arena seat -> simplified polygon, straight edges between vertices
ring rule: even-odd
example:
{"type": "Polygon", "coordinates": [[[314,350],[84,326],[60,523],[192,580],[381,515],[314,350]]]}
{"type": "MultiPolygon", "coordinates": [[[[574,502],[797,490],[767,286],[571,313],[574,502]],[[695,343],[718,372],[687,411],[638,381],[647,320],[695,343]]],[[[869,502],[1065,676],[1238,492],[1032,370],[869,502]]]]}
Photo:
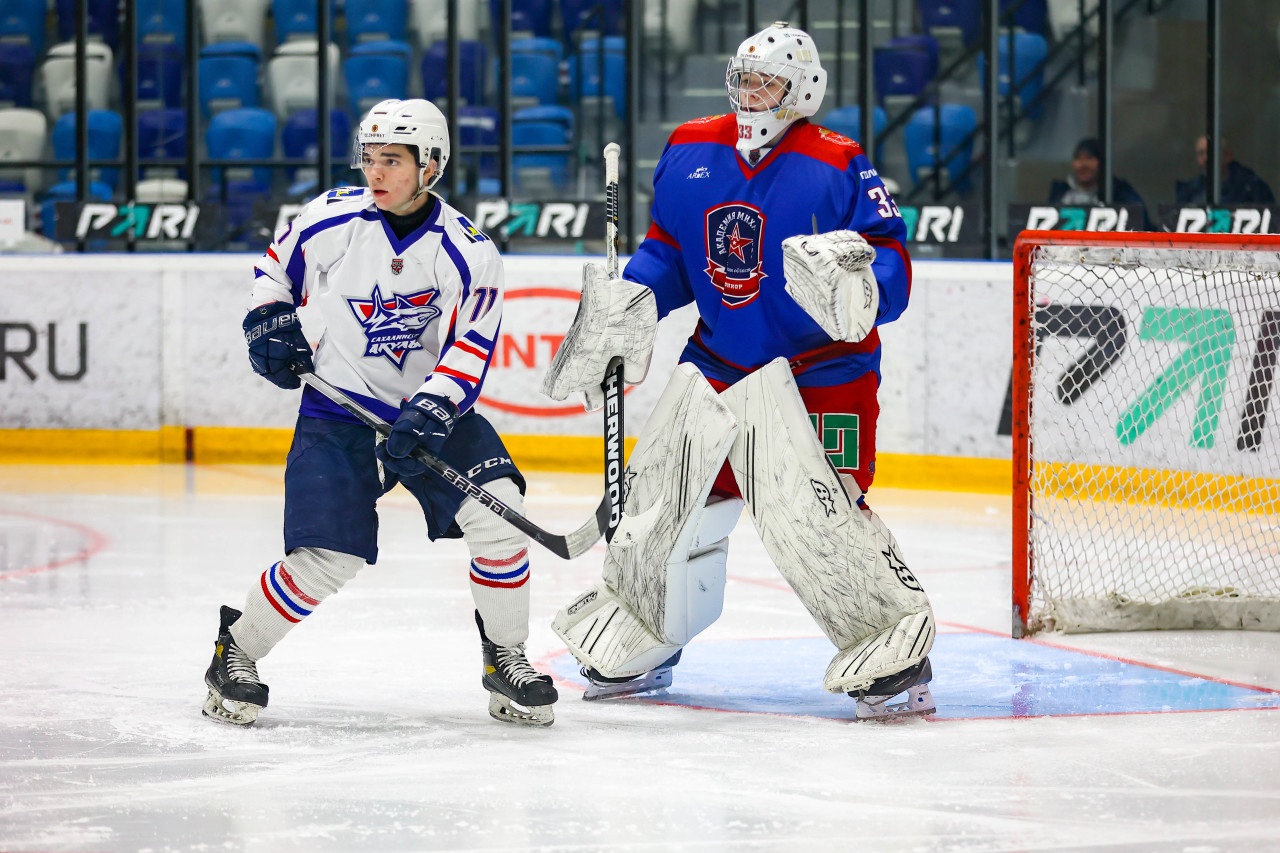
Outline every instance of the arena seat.
{"type": "MultiPolygon", "coordinates": [[[[47,119],[42,112],[34,109],[15,108],[11,109],[0,109],[0,162],[29,161],[39,160],[43,155],[47,137],[48,127],[47,119]]],[[[8,191],[34,192],[41,184],[41,170],[36,168],[22,169],[0,169],[0,183],[8,185],[8,191]]]]}
{"type": "MultiPolygon", "coordinates": [[[[281,132],[281,149],[285,158],[307,158],[314,160],[317,156],[319,144],[319,111],[315,109],[303,109],[291,114],[285,122],[281,132]]],[[[346,111],[334,109],[330,111],[331,162],[346,167],[350,156],[350,141],[352,137],[351,121],[346,111]]],[[[313,195],[319,191],[316,168],[312,165],[290,168],[290,195],[313,195]]]]}
{"type": "MultiPolygon", "coordinates": [[[[529,33],[536,37],[550,37],[552,30],[552,0],[512,0],[511,6],[512,10],[511,29],[513,33],[529,33]]],[[[489,0],[490,21],[498,20],[500,5],[499,0],[489,0]]]]}
{"type": "Polygon", "coordinates": [[[513,55],[517,53],[538,54],[549,56],[558,62],[564,59],[564,47],[562,42],[555,38],[539,37],[513,39],[511,45],[513,55]]]}
{"type": "MultiPolygon", "coordinates": [[[[181,106],[185,92],[183,85],[184,56],[179,47],[173,44],[145,43],[138,47],[137,66],[137,101],[139,109],[174,108],[181,106]]],[[[124,69],[122,67],[122,90],[124,69]]]]}
{"type": "Polygon", "coordinates": [[[186,34],[185,0],[136,0],[137,25],[139,42],[143,45],[174,45],[180,52],[185,50],[186,34]]]}
{"type": "Polygon", "coordinates": [[[382,54],[352,55],[343,64],[348,94],[357,113],[362,116],[376,103],[389,98],[405,99],[408,92],[408,64],[402,56],[382,54]]]}
{"type": "Polygon", "coordinates": [[[143,179],[184,177],[185,173],[178,167],[184,163],[187,154],[186,109],[158,109],[141,112],[138,116],[138,157],[143,160],[156,159],[173,161],[172,165],[142,167],[139,174],[143,179]]]}
{"type": "MultiPolygon", "coordinates": [[[[243,108],[219,113],[213,117],[206,132],[206,147],[209,158],[214,160],[263,159],[274,157],[277,121],[272,111],[259,108],[243,108]]],[[[271,170],[266,167],[226,168],[225,173],[229,194],[261,195],[269,192],[271,184],[271,170]]],[[[224,176],[223,169],[213,169],[213,185],[220,185],[224,176]]]]}
{"type": "MultiPolygon", "coordinates": [[[[90,160],[116,159],[120,157],[123,123],[120,114],[113,111],[93,109],[87,113],[88,137],[88,156],[90,160]]],[[[52,140],[55,160],[74,160],[76,153],[76,116],[74,112],[68,112],[59,118],[53,127],[52,140]]],[[[114,190],[118,183],[119,169],[94,166],[90,170],[91,180],[101,182],[114,190]]],[[[75,175],[72,169],[62,169],[61,180],[69,180],[75,175]]]]}
{"type": "MultiPolygon", "coordinates": [[[[486,86],[487,48],[483,43],[476,41],[459,41],[459,92],[462,102],[468,105],[482,105],[485,101],[486,86]]],[[[425,95],[428,101],[447,98],[447,44],[443,41],[436,41],[423,53],[421,71],[425,95]]]]}
{"type": "Polygon", "coordinates": [[[406,0],[346,0],[345,10],[348,45],[352,46],[369,41],[402,41],[406,40],[408,7],[406,0]]]}
{"type": "Polygon", "coordinates": [[[32,85],[35,67],[35,51],[30,43],[8,43],[0,42],[0,107],[15,107],[28,108],[32,106],[32,85]]]}
{"type": "MultiPolygon", "coordinates": [[[[461,106],[458,110],[458,121],[457,134],[460,148],[466,146],[495,146],[499,144],[500,115],[498,109],[482,106],[461,106]]],[[[483,178],[497,176],[497,155],[493,153],[474,154],[459,151],[467,163],[478,164],[479,175],[483,178]]]]}
{"type": "Polygon", "coordinates": [[[532,195],[550,190],[564,191],[569,183],[569,153],[520,153],[521,146],[566,145],[570,140],[562,125],[556,122],[525,121],[513,125],[512,132],[513,150],[513,170],[517,186],[521,192],[532,195]]]}
{"type": "Polygon", "coordinates": [[[982,9],[982,0],[918,0],[917,9],[924,31],[941,41],[958,41],[964,45],[970,45],[977,41],[981,31],[982,9]]]}
{"type": "Polygon", "coordinates": [[[559,62],[545,54],[539,53],[516,53],[511,54],[512,94],[514,98],[532,98],[540,104],[555,104],[558,100],[559,78],[559,62]]]}
{"type": "MultiPolygon", "coordinates": [[[[818,124],[855,141],[862,142],[861,108],[855,105],[830,110],[818,124]]],[[[883,132],[888,123],[888,115],[884,108],[877,106],[873,112],[873,125],[876,135],[876,148],[875,159],[879,160],[882,152],[883,142],[883,132]]]]}
{"type": "MultiPolygon", "coordinates": [[[[117,0],[86,0],[88,15],[88,31],[91,38],[97,36],[114,50],[118,48],[120,39],[117,0]]],[[[77,17],[77,0],[56,0],[55,8],[59,41],[74,41],[77,17]]],[[[4,0],[6,5],[12,0],[4,0]]]]}
{"type": "Polygon", "coordinates": [[[215,49],[241,43],[226,42],[219,45],[211,45],[204,50],[198,64],[200,105],[206,117],[224,110],[260,106],[259,85],[259,62],[243,53],[226,53],[210,52],[215,49]]]}
{"type": "MultiPolygon", "coordinates": [[[[316,41],[299,39],[281,46],[274,57],[267,63],[266,76],[266,90],[271,107],[282,121],[298,109],[315,108],[317,104],[318,57],[316,41]]],[[[337,84],[340,78],[340,54],[337,45],[330,43],[329,48],[330,89],[334,104],[340,103],[341,99],[337,84]]]]}
{"type": "MultiPolygon", "coordinates": [[[[1016,31],[1011,34],[1003,32],[998,41],[998,87],[1000,96],[1007,97],[1017,81],[1017,95],[1020,105],[1030,105],[1039,95],[1043,88],[1044,78],[1044,69],[1035,70],[1047,57],[1048,45],[1044,36],[1016,31]],[[1012,71],[1011,66],[1010,48],[1012,48],[1012,71]]],[[[979,74],[985,74],[986,59],[985,54],[979,54],[979,74]]],[[[1037,117],[1043,112],[1043,104],[1036,104],[1028,114],[1037,117]]]]}
{"type": "Polygon", "coordinates": [[[931,70],[936,63],[926,51],[912,47],[887,45],[874,50],[873,64],[876,94],[881,105],[896,112],[912,103],[924,90],[932,78],[931,70]]]}
{"type": "MultiPolygon", "coordinates": [[[[41,89],[44,94],[47,113],[54,118],[75,108],[76,89],[75,84],[75,43],[61,43],[50,48],[48,55],[41,66],[39,77],[41,89]]],[[[113,54],[110,46],[101,42],[91,42],[87,45],[86,56],[88,83],[86,90],[86,99],[90,109],[106,109],[109,104],[109,93],[113,54]]]]}
{"type": "MultiPolygon", "coordinates": [[[[420,45],[428,45],[446,36],[447,24],[446,14],[447,0],[410,0],[410,23],[420,45]]],[[[466,41],[478,40],[482,27],[482,17],[488,17],[483,0],[458,0],[459,19],[458,24],[459,39],[466,41]]]]}
{"type": "Polygon", "coordinates": [[[45,24],[47,8],[46,0],[5,0],[0,11],[0,43],[11,44],[27,44],[32,48],[33,60],[44,52],[45,44],[45,24]]]}
{"type": "MultiPolygon", "coordinates": [[[[316,0],[272,0],[271,6],[277,44],[297,39],[317,39],[318,27],[317,4],[316,0]]],[[[336,2],[330,0],[330,20],[336,23],[336,2]]]]}
{"type": "Polygon", "coordinates": [[[573,44],[575,40],[588,32],[610,35],[621,35],[623,31],[624,7],[624,0],[560,0],[563,36],[568,44],[573,44]],[[597,7],[602,8],[604,21],[602,27],[597,7]]]}
{"type": "MultiPolygon", "coordinates": [[[[936,107],[926,107],[917,111],[904,127],[904,138],[909,170],[914,181],[918,183],[927,180],[939,157],[947,155],[977,128],[977,114],[971,107],[960,104],[943,104],[936,107]],[[936,149],[934,137],[935,122],[939,127],[942,152],[936,149]]],[[[944,164],[949,182],[956,183],[968,167],[972,155],[973,141],[971,137],[968,143],[949,156],[944,164]]]]}
{"type": "Polygon", "coordinates": [[[201,0],[200,6],[204,38],[209,45],[224,42],[244,42],[256,45],[264,44],[266,13],[269,0],[201,0]]]}

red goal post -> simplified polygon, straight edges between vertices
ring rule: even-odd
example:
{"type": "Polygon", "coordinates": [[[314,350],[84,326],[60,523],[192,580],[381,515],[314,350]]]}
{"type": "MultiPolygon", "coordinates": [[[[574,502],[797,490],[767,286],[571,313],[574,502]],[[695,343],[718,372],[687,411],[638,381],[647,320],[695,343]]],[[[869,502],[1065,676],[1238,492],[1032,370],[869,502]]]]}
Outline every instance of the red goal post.
{"type": "Polygon", "coordinates": [[[1179,234],[1027,231],[1018,236],[1014,250],[1012,417],[1013,461],[1013,636],[1045,630],[1088,631],[1210,628],[1280,630],[1280,403],[1270,403],[1280,392],[1280,235],[1179,234]]]}

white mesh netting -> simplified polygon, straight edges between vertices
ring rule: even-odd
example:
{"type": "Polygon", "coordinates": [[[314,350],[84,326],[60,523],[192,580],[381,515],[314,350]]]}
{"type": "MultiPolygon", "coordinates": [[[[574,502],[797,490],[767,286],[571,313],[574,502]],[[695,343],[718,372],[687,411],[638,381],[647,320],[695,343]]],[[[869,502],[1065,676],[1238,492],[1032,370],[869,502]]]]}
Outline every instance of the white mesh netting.
{"type": "Polygon", "coordinates": [[[1280,255],[1275,252],[1043,246],[1033,254],[1029,284],[1037,346],[1031,372],[1030,435],[1030,630],[1100,631],[1163,628],[1238,628],[1280,630],[1280,404],[1273,402],[1280,345],[1280,255]]]}

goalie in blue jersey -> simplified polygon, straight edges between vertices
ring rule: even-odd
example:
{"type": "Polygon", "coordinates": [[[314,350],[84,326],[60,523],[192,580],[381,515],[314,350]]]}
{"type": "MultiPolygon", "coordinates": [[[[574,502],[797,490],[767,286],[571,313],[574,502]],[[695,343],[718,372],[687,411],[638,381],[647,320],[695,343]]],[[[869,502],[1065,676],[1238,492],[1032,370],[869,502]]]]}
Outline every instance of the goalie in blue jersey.
{"type": "Polygon", "coordinates": [[[656,322],[675,309],[695,302],[701,319],[632,454],[623,518],[608,548],[601,583],[572,600],[553,624],[589,677],[588,700],[669,686],[683,646],[721,615],[729,535],[745,504],[771,558],[837,650],[824,678],[825,689],[854,696],[858,719],[931,712],[929,659],[936,624],[928,601],[893,536],[863,498],[873,479],[881,350],[877,327],[898,318],[907,305],[912,280],[905,225],[890,194],[858,143],[809,122],[822,103],[827,80],[811,37],[803,31],[778,22],[744,41],[726,70],[732,114],[690,121],[673,131],[655,172],[651,229],[618,281],[606,281],[603,265],[586,264],[580,311],[546,378],[543,391],[557,400],[584,391],[588,411],[602,404],[599,384],[611,357],[622,355],[629,383],[645,378],[656,322]]]}

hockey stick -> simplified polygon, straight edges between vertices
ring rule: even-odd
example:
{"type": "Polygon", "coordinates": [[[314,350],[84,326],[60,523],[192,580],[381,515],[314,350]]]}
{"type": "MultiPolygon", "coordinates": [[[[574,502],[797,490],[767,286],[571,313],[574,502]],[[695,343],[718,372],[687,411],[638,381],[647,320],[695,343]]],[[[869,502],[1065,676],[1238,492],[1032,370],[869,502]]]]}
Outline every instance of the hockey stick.
{"type": "MultiPolygon", "coordinates": [[[[604,532],[605,542],[610,542],[622,517],[623,492],[622,479],[625,470],[624,451],[625,446],[623,361],[621,357],[614,357],[609,363],[602,386],[605,395],[604,426],[605,499],[608,503],[609,517],[604,532]]],[[[609,281],[619,279],[618,245],[619,165],[620,145],[610,142],[604,149],[606,192],[605,206],[606,276],[609,281]]]]}
{"type": "MultiPolygon", "coordinates": [[[[563,559],[573,559],[588,551],[602,535],[609,521],[611,505],[608,493],[601,501],[593,517],[572,533],[565,535],[554,534],[542,529],[443,461],[418,448],[411,454],[454,487],[563,559]]],[[[353,400],[342,391],[313,373],[300,372],[296,373],[302,380],[385,437],[391,432],[391,425],[353,400]]]]}

